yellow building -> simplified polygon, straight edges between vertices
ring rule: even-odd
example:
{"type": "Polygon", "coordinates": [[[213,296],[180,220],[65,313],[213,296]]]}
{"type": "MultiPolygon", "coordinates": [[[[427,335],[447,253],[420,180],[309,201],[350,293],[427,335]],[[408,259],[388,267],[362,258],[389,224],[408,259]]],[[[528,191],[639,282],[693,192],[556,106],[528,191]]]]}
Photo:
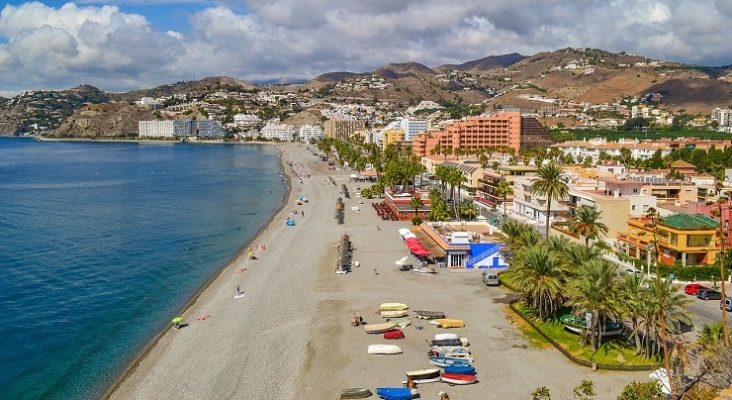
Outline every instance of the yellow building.
{"type": "MultiPolygon", "coordinates": [[[[659,253],[659,261],[665,264],[672,265],[677,261],[681,261],[682,265],[702,265],[713,264],[719,251],[718,222],[703,215],[675,214],[656,222],[659,253]]],[[[649,250],[653,255],[653,232],[650,226],[651,219],[645,218],[628,218],[627,234],[618,234],[618,240],[628,256],[644,259],[648,256],[649,250]]]]}
{"type": "Polygon", "coordinates": [[[405,133],[403,129],[399,128],[400,129],[392,129],[384,130],[382,134],[382,145],[385,149],[389,144],[394,143],[400,142],[405,140],[405,133]]]}

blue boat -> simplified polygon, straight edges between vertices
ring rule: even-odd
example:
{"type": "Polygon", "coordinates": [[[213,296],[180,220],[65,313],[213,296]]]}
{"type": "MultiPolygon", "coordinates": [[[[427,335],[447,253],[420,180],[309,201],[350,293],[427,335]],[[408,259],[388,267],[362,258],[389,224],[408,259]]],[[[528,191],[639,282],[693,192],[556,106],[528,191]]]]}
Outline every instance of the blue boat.
{"type": "Polygon", "coordinates": [[[455,357],[433,356],[428,357],[430,364],[441,367],[444,367],[452,365],[459,366],[469,366],[473,361],[472,357],[455,357]]]}
{"type": "Polygon", "coordinates": [[[470,366],[449,365],[444,367],[444,372],[450,374],[457,374],[474,375],[476,374],[475,369],[474,367],[470,366]]]}
{"type": "Polygon", "coordinates": [[[417,390],[415,389],[400,387],[380,387],[376,389],[377,395],[383,399],[388,400],[409,400],[414,398],[417,394],[417,390]]]}

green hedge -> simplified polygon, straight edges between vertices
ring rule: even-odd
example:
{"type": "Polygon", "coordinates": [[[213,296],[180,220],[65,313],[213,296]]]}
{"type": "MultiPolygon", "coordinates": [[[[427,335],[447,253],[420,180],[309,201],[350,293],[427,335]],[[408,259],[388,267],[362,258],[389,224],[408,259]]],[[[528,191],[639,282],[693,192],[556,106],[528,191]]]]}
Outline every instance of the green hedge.
{"type": "MultiPolygon", "coordinates": [[[[667,277],[674,273],[674,279],[687,282],[698,281],[720,281],[729,278],[729,274],[725,270],[725,277],[721,278],[719,266],[689,266],[685,267],[681,266],[660,266],[659,269],[662,276],[667,277]]],[[[652,273],[655,272],[652,267],[652,273]]]]}

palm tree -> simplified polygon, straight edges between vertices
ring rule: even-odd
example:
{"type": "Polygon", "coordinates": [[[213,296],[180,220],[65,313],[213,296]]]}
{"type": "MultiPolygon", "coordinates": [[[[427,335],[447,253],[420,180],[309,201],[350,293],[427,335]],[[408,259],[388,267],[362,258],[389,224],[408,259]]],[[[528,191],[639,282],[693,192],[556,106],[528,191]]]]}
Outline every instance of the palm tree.
{"type": "Polygon", "coordinates": [[[585,246],[589,246],[589,241],[598,239],[601,234],[606,235],[608,231],[608,226],[600,221],[602,212],[598,210],[596,206],[591,207],[587,206],[582,206],[576,209],[574,216],[569,225],[570,232],[581,235],[585,240],[585,246]]]}
{"type": "Polygon", "coordinates": [[[643,350],[642,336],[640,332],[641,325],[639,320],[647,303],[652,302],[651,293],[644,284],[643,276],[638,274],[623,274],[624,278],[622,283],[620,292],[621,296],[621,315],[629,319],[631,332],[630,336],[634,341],[636,348],[636,355],[642,354],[643,350]]]}
{"type": "Polygon", "coordinates": [[[725,335],[722,323],[717,322],[710,325],[704,325],[702,330],[697,335],[697,344],[701,347],[703,354],[708,355],[715,353],[720,350],[723,344],[725,335]]]}
{"type": "Polygon", "coordinates": [[[484,171],[485,171],[486,166],[490,160],[486,154],[481,152],[478,158],[478,161],[484,171]]]}
{"type": "Polygon", "coordinates": [[[514,258],[519,260],[514,265],[514,274],[518,288],[522,295],[526,304],[532,308],[539,319],[543,321],[552,316],[561,303],[563,296],[563,272],[561,263],[556,257],[552,256],[551,252],[546,246],[532,246],[521,251],[514,258]]]}
{"type": "Polygon", "coordinates": [[[531,183],[530,192],[532,196],[542,196],[546,198],[547,205],[546,216],[546,236],[549,237],[551,201],[567,198],[569,191],[567,183],[567,179],[564,175],[564,171],[554,162],[551,162],[541,167],[537,172],[538,180],[531,183]]]}
{"type": "MultiPolygon", "coordinates": [[[[724,281],[725,279],[725,262],[724,258],[725,252],[725,243],[727,240],[723,225],[724,219],[722,216],[722,206],[728,203],[728,197],[722,196],[722,191],[724,187],[724,183],[718,180],[715,185],[718,194],[717,205],[718,209],[713,211],[711,215],[719,217],[719,227],[718,225],[721,248],[719,255],[720,270],[720,274],[722,282],[721,287],[721,298],[726,300],[726,294],[724,281]]],[[[727,323],[727,311],[722,307],[722,323],[724,344],[727,348],[730,346],[728,326],[727,323]]]]}
{"type": "Polygon", "coordinates": [[[507,197],[513,193],[513,187],[509,184],[507,180],[501,179],[496,189],[496,194],[503,199],[503,213],[504,219],[506,216],[506,209],[507,197]]]}
{"type": "Polygon", "coordinates": [[[576,277],[568,282],[567,289],[568,300],[566,304],[574,307],[574,313],[581,316],[589,312],[592,317],[588,331],[592,350],[595,351],[600,347],[603,330],[608,319],[616,319],[619,314],[618,289],[616,282],[616,275],[617,266],[601,260],[592,260],[582,264],[576,277]]]}
{"type": "Polygon", "coordinates": [[[410,207],[414,208],[414,214],[415,218],[419,218],[418,214],[418,210],[424,207],[424,205],[421,198],[418,194],[417,196],[413,196],[410,200],[410,204],[409,202],[410,207]]]}

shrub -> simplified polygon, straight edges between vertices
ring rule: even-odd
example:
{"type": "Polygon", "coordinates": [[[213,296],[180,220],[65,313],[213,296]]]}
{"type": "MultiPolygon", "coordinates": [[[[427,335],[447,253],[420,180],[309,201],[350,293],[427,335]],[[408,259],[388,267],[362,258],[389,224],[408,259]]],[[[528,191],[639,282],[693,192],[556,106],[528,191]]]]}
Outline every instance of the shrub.
{"type": "Polygon", "coordinates": [[[415,217],[417,216],[413,217],[411,221],[412,221],[413,225],[415,225],[415,226],[419,225],[424,221],[419,217],[415,217]]]}
{"type": "MultiPolygon", "coordinates": [[[[725,278],[720,278],[720,268],[717,266],[688,266],[686,267],[674,265],[675,266],[660,266],[659,270],[662,277],[667,277],[671,274],[674,274],[674,278],[681,281],[687,281],[689,282],[699,280],[713,280],[718,281],[723,280],[730,275],[726,274],[725,278]]],[[[653,267],[651,272],[654,272],[653,267]]]]}
{"type": "Polygon", "coordinates": [[[660,400],[664,398],[658,381],[650,382],[635,382],[635,381],[628,384],[617,398],[619,400],[660,400]]]}

